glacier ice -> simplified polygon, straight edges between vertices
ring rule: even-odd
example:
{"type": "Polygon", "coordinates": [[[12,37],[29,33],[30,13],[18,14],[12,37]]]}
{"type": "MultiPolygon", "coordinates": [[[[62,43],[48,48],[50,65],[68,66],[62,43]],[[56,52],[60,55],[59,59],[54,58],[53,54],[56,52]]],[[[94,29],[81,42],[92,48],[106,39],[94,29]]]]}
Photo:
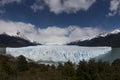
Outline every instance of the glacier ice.
{"type": "Polygon", "coordinates": [[[88,59],[93,58],[102,54],[105,54],[109,52],[110,50],[111,52],[111,47],[85,47],[75,46],[59,45],[42,45],[40,46],[33,46],[18,48],[6,48],[6,54],[8,54],[12,55],[16,57],[17,56],[22,55],[26,57],[35,61],[46,61],[61,62],[65,62],[69,60],[74,63],[78,63],[79,61],[84,59],[85,60],[90,60],[88,59]]]}

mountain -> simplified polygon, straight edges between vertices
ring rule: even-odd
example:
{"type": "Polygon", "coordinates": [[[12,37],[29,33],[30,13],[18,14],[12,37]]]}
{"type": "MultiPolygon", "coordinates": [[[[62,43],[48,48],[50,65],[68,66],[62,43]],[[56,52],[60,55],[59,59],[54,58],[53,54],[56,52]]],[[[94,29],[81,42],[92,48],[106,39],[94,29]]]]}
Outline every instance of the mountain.
{"type": "Polygon", "coordinates": [[[34,42],[32,42],[29,40],[24,36],[19,33],[18,33],[15,35],[11,35],[4,33],[2,34],[0,34],[0,47],[20,47],[31,46],[38,45],[38,43],[34,42]]]}
{"type": "Polygon", "coordinates": [[[85,46],[107,46],[116,47],[120,47],[120,29],[117,29],[111,32],[100,34],[95,37],[94,38],[82,41],[74,41],[67,44],[68,45],[72,45],[85,46]]]}

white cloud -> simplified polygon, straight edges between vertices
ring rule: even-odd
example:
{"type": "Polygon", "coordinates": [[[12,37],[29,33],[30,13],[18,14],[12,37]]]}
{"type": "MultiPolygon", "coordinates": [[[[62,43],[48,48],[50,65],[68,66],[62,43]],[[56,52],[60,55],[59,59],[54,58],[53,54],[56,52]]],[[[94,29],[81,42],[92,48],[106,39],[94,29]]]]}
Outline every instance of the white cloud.
{"type": "Polygon", "coordinates": [[[120,0],[111,0],[110,5],[110,9],[109,7],[110,12],[109,12],[108,16],[113,16],[117,14],[119,15],[120,13],[120,0]]]}
{"type": "Polygon", "coordinates": [[[0,6],[4,6],[4,5],[16,2],[17,3],[19,3],[23,0],[0,0],[0,6]]]}
{"type": "Polygon", "coordinates": [[[82,28],[78,26],[69,26],[65,28],[62,28],[55,26],[44,28],[43,29],[39,28],[35,29],[37,28],[33,25],[29,23],[17,22],[10,21],[6,21],[0,20],[0,33],[6,32],[7,33],[11,35],[15,35],[18,31],[27,37],[28,39],[42,43],[42,44],[47,43],[59,44],[63,44],[71,41],[78,40],[82,40],[93,37],[100,33],[101,31],[100,29],[89,27],[82,28]]]}
{"type": "Polygon", "coordinates": [[[4,10],[5,5],[13,3],[21,3],[22,0],[0,0],[0,15],[6,12],[5,8],[4,10]]]}
{"type": "Polygon", "coordinates": [[[36,1],[33,5],[29,6],[34,10],[35,13],[37,10],[43,10],[44,8],[44,4],[42,0],[36,0],[36,1]]]}
{"type": "Polygon", "coordinates": [[[67,13],[75,13],[81,10],[84,10],[85,11],[89,9],[92,5],[92,4],[96,2],[96,0],[38,0],[40,1],[36,1],[31,7],[34,11],[41,10],[42,7],[42,10],[45,6],[45,5],[51,10],[49,11],[56,13],[54,14],[59,14],[64,12],[67,13]],[[41,3],[41,2],[42,1],[44,5],[39,4],[41,3]]]}

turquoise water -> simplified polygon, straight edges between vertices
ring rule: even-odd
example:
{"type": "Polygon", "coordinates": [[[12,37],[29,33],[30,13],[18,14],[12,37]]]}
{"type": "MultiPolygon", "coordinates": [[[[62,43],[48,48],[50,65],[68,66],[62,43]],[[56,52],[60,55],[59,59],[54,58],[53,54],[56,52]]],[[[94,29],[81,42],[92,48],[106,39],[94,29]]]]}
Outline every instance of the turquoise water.
{"type": "Polygon", "coordinates": [[[0,54],[5,54],[6,52],[6,48],[0,48],[0,54]]]}
{"type": "Polygon", "coordinates": [[[119,59],[120,59],[120,48],[112,48],[112,52],[111,50],[109,53],[102,55],[99,56],[94,59],[98,60],[109,61],[111,64],[114,60],[119,59]]]}

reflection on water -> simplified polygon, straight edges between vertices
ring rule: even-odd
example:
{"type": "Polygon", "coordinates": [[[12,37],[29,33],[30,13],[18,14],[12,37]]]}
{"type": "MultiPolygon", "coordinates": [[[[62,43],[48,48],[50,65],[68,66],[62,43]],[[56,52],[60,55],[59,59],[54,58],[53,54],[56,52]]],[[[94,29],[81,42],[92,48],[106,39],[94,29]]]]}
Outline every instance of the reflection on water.
{"type": "Polygon", "coordinates": [[[104,61],[109,61],[110,63],[117,59],[120,59],[120,48],[113,48],[112,51],[106,54],[99,56],[94,59],[99,60],[100,60],[100,59],[104,61]]]}

